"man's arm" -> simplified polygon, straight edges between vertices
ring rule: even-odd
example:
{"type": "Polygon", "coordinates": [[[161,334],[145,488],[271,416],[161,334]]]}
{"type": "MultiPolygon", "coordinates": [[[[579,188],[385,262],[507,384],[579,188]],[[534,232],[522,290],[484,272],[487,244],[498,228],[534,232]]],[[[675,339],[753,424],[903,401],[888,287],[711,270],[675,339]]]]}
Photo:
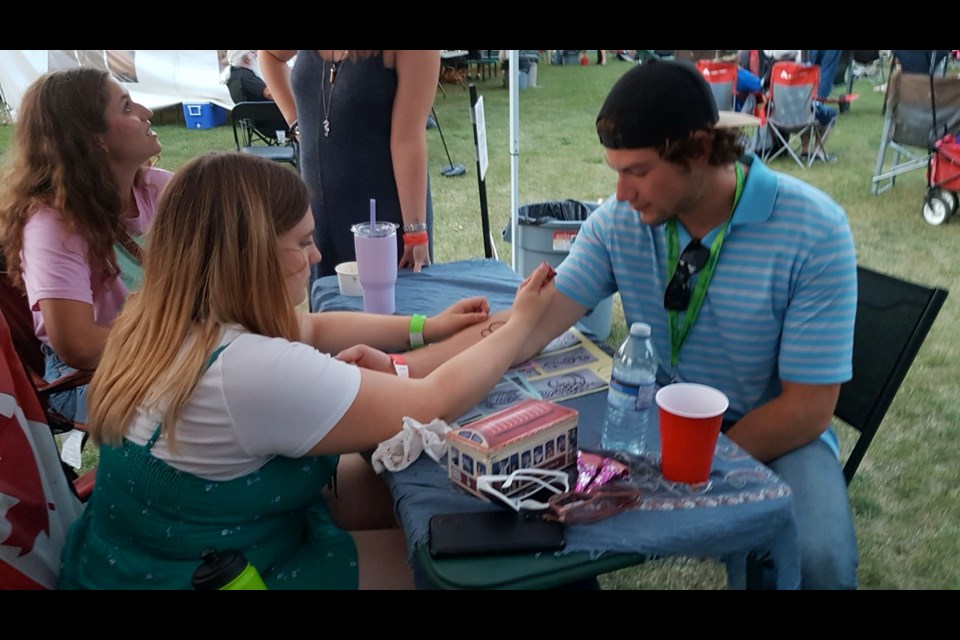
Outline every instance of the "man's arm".
{"type": "Polygon", "coordinates": [[[266,84],[263,80],[258,77],[252,72],[244,74],[240,81],[245,94],[258,96],[258,99],[268,100],[272,99],[266,84]]]}
{"type": "MultiPolygon", "coordinates": [[[[448,339],[405,354],[411,377],[424,377],[452,357],[488,336],[504,325],[511,312],[506,310],[493,315],[486,321],[470,326],[448,339]]],[[[574,325],[586,313],[587,308],[575,302],[558,291],[554,296],[550,307],[531,337],[517,353],[512,364],[524,363],[538,353],[552,340],[574,325]]]]}
{"type": "Polygon", "coordinates": [[[814,251],[805,259],[798,276],[791,284],[793,291],[782,325],[778,359],[778,370],[781,382],[781,393],[766,403],[751,410],[726,434],[757,459],[766,462],[815,440],[829,427],[837,404],[841,383],[850,378],[856,308],[857,276],[855,247],[849,227],[844,220],[834,225],[824,225],[814,251]],[[814,348],[823,344],[832,346],[828,349],[814,348]]]}
{"type": "Polygon", "coordinates": [[[727,436],[758,460],[766,462],[813,441],[821,435],[830,423],[839,396],[840,384],[819,385],[794,383],[783,381],[781,395],[749,412],[727,432],[727,436]]]}

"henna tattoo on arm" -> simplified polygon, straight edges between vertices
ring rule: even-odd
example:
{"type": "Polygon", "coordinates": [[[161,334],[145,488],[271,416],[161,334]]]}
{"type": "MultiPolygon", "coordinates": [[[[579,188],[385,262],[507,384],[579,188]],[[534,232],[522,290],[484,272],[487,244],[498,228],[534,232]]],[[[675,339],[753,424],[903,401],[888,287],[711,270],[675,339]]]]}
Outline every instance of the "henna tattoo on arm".
{"type": "Polygon", "coordinates": [[[486,327],[481,330],[481,336],[486,337],[490,335],[497,329],[506,324],[506,321],[493,321],[486,327]]]}

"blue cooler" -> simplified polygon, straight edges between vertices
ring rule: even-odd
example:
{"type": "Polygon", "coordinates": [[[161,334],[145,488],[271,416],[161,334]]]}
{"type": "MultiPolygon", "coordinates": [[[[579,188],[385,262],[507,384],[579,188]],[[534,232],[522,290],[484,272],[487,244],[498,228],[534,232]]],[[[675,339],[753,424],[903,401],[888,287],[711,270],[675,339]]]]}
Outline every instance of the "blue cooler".
{"type": "Polygon", "coordinates": [[[183,103],[182,106],[187,128],[192,129],[208,129],[225,124],[227,119],[227,110],[212,103],[208,102],[200,103],[183,103]]]}

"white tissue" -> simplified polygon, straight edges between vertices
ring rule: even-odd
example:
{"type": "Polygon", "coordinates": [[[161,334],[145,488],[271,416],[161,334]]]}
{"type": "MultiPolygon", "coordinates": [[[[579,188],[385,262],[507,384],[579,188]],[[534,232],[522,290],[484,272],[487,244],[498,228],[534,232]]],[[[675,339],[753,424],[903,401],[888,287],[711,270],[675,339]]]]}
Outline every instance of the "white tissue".
{"type": "Polygon", "coordinates": [[[445,435],[452,428],[441,419],[436,419],[425,425],[409,417],[403,417],[403,429],[395,436],[379,444],[372,456],[372,463],[374,471],[379,474],[385,470],[392,471],[401,471],[411,464],[424,452],[437,462],[446,454],[446,444],[445,435]]]}

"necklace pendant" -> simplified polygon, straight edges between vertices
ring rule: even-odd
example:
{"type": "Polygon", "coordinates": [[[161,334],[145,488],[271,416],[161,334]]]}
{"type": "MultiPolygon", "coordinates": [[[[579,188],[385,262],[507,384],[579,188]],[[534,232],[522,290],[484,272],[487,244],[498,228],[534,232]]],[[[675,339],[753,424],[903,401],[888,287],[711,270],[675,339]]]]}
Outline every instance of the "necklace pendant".
{"type": "Polygon", "coordinates": [[[330,127],[330,123],[328,119],[326,118],[325,117],[322,124],[323,126],[324,137],[329,137],[330,127]]]}
{"type": "Polygon", "coordinates": [[[332,85],[335,81],[337,73],[337,68],[336,63],[332,63],[331,66],[329,75],[330,83],[332,85]]]}

